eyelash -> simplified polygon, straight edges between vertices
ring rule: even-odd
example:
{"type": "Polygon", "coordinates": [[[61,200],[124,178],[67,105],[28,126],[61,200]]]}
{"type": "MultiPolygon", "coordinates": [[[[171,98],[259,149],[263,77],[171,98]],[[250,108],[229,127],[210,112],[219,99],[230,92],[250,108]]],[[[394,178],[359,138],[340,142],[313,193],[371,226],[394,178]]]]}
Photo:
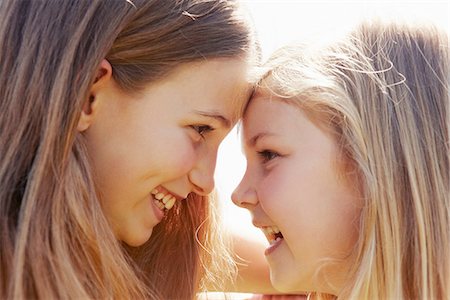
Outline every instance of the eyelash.
{"type": "Polygon", "coordinates": [[[261,150],[263,151],[258,151],[258,154],[261,158],[264,164],[280,156],[279,154],[273,151],[269,150],[261,150]]]}
{"type": "Polygon", "coordinates": [[[191,129],[192,128],[203,138],[205,138],[205,134],[206,134],[214,130],[214,128],[208,125],[191,125],[191,129]]]}

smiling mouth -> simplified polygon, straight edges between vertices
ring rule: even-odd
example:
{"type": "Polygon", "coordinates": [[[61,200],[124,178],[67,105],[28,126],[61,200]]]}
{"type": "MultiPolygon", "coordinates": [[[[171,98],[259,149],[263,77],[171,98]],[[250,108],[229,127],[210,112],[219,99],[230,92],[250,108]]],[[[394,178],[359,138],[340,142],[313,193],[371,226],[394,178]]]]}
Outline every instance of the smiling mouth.
{"type": "Polygon", "coordinates": [[[153,195],[155,205],[159,208],[164,211],[167,211],[171,209],[174,205],[176,201],[176,197],[171,194],[168,192],[158,188],[156,188],[151,191],[152,197],[153,195]]]}
{"type": "Polygon", "coordinates": [[[283,235],[282,234],[277,226],[265,226],[267,227],[262,227],[261,229],[265,235],[271,245],[272,245],[278,241],[282,240],[283,239],[283,235]]]}

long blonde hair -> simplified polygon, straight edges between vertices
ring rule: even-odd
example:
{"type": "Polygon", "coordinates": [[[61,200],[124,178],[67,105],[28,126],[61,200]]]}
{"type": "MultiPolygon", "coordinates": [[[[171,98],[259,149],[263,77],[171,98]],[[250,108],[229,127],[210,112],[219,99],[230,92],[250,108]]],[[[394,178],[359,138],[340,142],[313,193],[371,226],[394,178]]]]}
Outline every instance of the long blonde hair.
{"type": "Polygon", "coordinates": [[[348,275],[348,279],[338,296],[339,299],[450,299],[450,148],[449,125],[450,121],[449,100],[449,47],[447,34],[431,26],[384,23],[377,21],[362,25],[345,40],[320,48],[286,47],[276,52],[266,65],[267,69],[259,84],[286,101],[299,107],[312,116],[311,120],[331,130],[346,162],[342,170],[344,175],[358,186],[364,205],[360,220],[360,237],[352,253],[354,267],[348,275]]]}
{"type": "Polygon", "coordinates": [[[251,31],[234,1],[188,0],[135,0],[25,1],[6,0],[0,2],[0,181],[0,298],[111,298],[140,299],[144,298],[185,299],[193,298],[211,264],[213,252],[219,259],[228,257],[219,249],[213,250],[216,244],[214,205],[202,197],[191,195],[155,231],[154,237],[141,249],[127,249],[116,240],[101,210],[91,172],[88,154],[82,135],[77,133],[76,125],[101,60],[107,58],[113,67],[113,77],[125,92],[138,91],[147,83],[165,76],[182,63],[218,57],[247,57],[253,46],[251,31]]]}

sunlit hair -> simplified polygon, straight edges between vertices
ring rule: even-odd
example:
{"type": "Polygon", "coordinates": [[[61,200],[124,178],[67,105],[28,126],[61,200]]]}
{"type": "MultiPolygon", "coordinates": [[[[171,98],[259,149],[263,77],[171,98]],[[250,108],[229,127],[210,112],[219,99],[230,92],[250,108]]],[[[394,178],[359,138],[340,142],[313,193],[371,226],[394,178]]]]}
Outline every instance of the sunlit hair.
{"type": "Polygon", "coordinates": [[[5,0],[0,2],[0,268],[0,299],[38,298],[47,299],[92,298],[153,299],[193,299],[203,280],[213,278],[212,274],[218,270],[228,270],[224,264],[229,256],[220,249],[223,242],[217,240],[215,205],[205,197],[190,195],[188,201],[182,201],[158,227],[150,241],[140,249],[127,249],[117,241],[100,207],[83,136],[75,129],[101,60],[107,58],[112,66],[114,79],[125,92],[139,92],[147,83],[162,78],[183,63],[221,57],[246,58],[253,50],[253,41],[250,29],[234,1],[188,0],[93,0],[66,1],[54,0],[27,1],[5,0]]]}
{"type": "Polygon", "coordinates": [[[360,236],[352,254],[353,267],[338,295],[338,299],[450,299],[450,232],[449,121],[449,58],[447,34],[431,26],[384,23],[378,21],[364,24],[342,41],[319,48],[286,47],[276,52],[269,60],[256,92],[270,91],[276,98],[293,104],[307,113],[316,124],[330,130],[340,147],[343,160],[342,174],[356,186],[364,202],[360,220],[360,236]]]}

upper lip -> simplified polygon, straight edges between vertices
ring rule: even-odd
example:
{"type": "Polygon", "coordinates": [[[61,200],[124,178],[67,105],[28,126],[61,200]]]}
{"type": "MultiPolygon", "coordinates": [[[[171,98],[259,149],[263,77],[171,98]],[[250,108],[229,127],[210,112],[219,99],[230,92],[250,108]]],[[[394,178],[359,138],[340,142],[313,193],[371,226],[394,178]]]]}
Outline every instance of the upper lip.
{"type": "Polygon", "coordinates": [[[187,197],[183,197],[178,194],[173,192],[162,186],[158,186],[157,188],[160,192],[167,193],[168,193],[175,197],[177,201],[185,199],[187,197]]]}
{"type": "Polygon", "coordinates": [[[273,226],[271,225],[266,225],[261,223],[257,221],[252,221],[252,223],[255,227],[259,228],[263,228],[273,226]]]}

